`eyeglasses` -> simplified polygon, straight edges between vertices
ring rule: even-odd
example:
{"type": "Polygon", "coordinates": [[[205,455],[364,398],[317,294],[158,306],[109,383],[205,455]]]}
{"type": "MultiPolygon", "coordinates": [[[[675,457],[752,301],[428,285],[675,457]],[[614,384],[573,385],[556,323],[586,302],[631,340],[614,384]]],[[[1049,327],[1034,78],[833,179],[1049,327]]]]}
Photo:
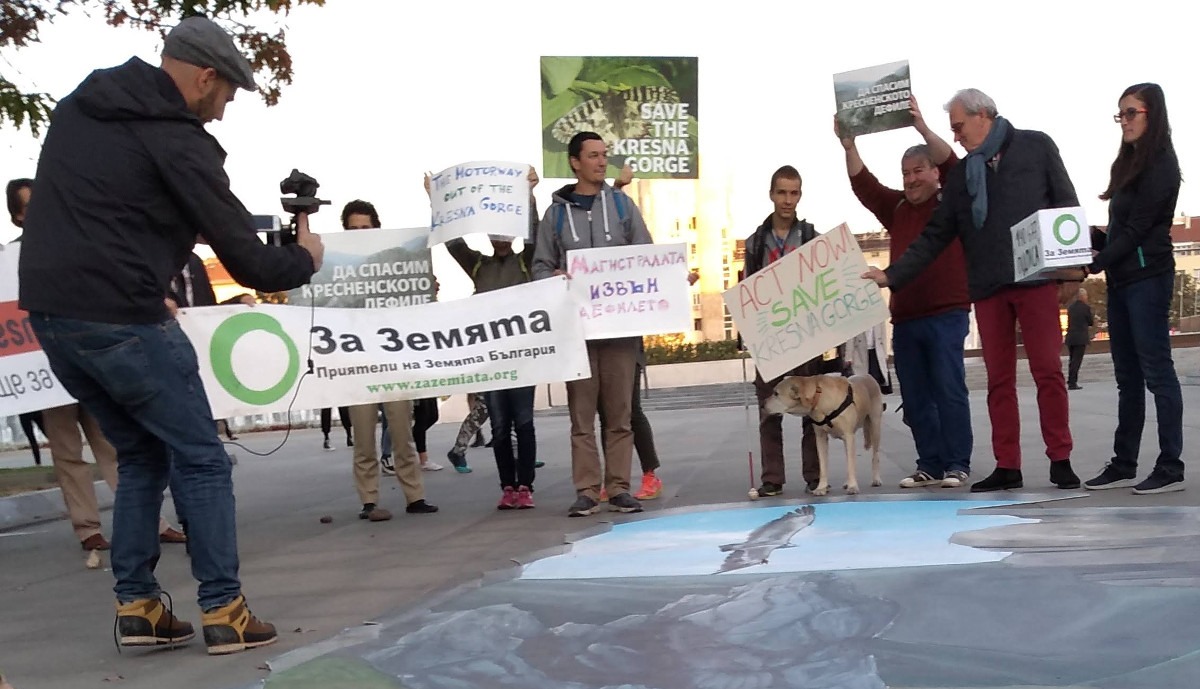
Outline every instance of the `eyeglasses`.
{"type": "Polygon", "coordinates": [[[1139,114],[1143,114],[1149,112],[1145,109],[1128,108],[1113,116],[1113,122],[1120,123],[1124,121],[1132,121],[1139,114]]]}

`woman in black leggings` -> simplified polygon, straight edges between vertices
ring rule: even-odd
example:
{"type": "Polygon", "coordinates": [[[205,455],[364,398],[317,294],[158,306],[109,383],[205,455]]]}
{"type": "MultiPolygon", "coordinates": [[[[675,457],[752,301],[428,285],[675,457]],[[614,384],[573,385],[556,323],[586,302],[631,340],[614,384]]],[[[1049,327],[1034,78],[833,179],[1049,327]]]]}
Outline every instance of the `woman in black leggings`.
{"type": "Polygon", "coordinates": [[[444,468],[436,463],[429,462],[427,453],[426,436],[426,431],[439,421],[439,411],[437,398],[413,400],[413,424],[412,435],[414,444],[418,453],[421,469],[429,471],[435,471],[444,468]]]}
{"type": "MultiPolygon", "coordinates": [[[[324,441],[323,446],[325,450],[333,450],[330,439],[330,434],[332,426],[332,412],[331,408],[325,408],[321,410],[321,426],[324,437],[324,441]]],[[[347,447],[353,447],[352,429],[348,407],[338,407],[339,416],[346,434],[347,447]]]]}

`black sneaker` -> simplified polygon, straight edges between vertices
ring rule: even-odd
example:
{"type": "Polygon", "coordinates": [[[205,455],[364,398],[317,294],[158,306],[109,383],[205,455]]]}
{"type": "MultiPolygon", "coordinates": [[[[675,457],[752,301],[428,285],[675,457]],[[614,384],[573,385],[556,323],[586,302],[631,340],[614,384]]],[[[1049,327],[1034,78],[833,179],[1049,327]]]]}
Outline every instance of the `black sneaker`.
{"type": "Polygon", "coordinates": [[[395,476],[396,474],[393,461],[391,455],[382,455],[380,459],[381,473],[384,476],[395,476]]]}
{"type": "Polygon", "coordinates": [[[1064,460],[1052,461],[1050,465],[1050,480],[1060,489],[1076,489],[1080,487],[1081,483],[1080,479],[1071,467],[1069,458],[1064,460]]]}
{"type": "Polygon", "coordinates": [[[329,438],[325,436],[323,444],[323,449],[327,451],[332,451],[333,449],[329,438]]]}
{"type": "Polygon", "coordinates": [[[1136,482],[1136,476],[1123,474],[1110,462],[1100,474],[1094,478],[1083,483],[1084,488],[1088,490],[1105,490],[1133,486],[1136,482]]]}
{"type": "Polygon", "coordinates": [[[582,517],[596,514],[600,509],[599,504],[591,498],[581,494],[572,505],[569,509],[568,514],[569,517],[582,517]]]}
{"type": "Polygon", "coordinates": [[[643,511],[641,503],[634,498],[627,491],[612,497],[608,500],[609,510],[624,513],[635,513],[643,511]]]}
{"type": "Polygon", "coordinates": [[[783,490],[783,485],[765,482],[758,488],[758,493],[760,497],[774,497],[782,494],[783,490]]]}
{"type": "Polygon", "coordinates": [[[973,484],[970,489],[971,492],[987,492],[1019,488],[1023,488],[1023,480],[1021,470],[1007,469],[998,467],[987,478],[973,484]]]}
{"type": "Polygon", "coordinates": [[[420,499],[408,504],[406,508],[406,512],[412,514],[421,514],[434,513],[438,511],[438,507],[427,503],[424,499],[420,499]]]}
{"type": "Polygon", "coordinates": [[[483,436],[482,431],[478,431],[473,441],[469,446],[474,448],[483,447],[485,443],[483,436]]]}
{"type": "MultiPolygon", "coordinates": [[[[814,480],[810,481],[807,481],[805,487],[805,491],[810,494],[814,492],[819,485],[819,480],[814,480]]],[[[780,486],[780,490],[782,493],[782,486],[780,486]]]]}
{"type": "Polygon", "coordinates": [[[1143,481],[1135,486],[1132,492],[1138,495],[1156,494],[1183,491],[1185,488],[1183,478],[1170,476],[1159,472],[1155,470],[1143,481]]]}

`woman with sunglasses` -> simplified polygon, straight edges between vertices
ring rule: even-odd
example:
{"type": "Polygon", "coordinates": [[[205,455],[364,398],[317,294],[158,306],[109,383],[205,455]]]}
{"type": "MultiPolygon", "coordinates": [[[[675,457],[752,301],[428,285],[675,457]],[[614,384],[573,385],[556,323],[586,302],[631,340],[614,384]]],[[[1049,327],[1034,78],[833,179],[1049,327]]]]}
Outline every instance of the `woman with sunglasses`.
{"type": "Polygon", "coordinates": [[[1107,234],[1094,232],[1093,247],[1099,250],[1088,270],[1093,273],[1105,272],[1108,288],[1108,317],[1111,352],[1118,389],[1118,419],[1114,443],[1114,457],[1101,474],[1083,484],[1090,491],[1132,486],[1134,494],[1155,494],[1183,490],[1184,466],[1181,458],[1183,439],[1181,390],[1172,359],[1169,332],[1169,310],[1174,289],[1175,265],[1170,231],[1182,178],[1172,141],[1163,91],[1157,84],[1145,83],[1129,87],[1121,96],[1115,121],[1121,126],[1122,140],[1111,170],[1108,188],[1099,198],[1110,202],[1107,234]],[[1145,420],[1145,389],[1154,394],[1160,451],[1155,467],[1148,478],[1136,484],[1138,454],[1145,420]]]}

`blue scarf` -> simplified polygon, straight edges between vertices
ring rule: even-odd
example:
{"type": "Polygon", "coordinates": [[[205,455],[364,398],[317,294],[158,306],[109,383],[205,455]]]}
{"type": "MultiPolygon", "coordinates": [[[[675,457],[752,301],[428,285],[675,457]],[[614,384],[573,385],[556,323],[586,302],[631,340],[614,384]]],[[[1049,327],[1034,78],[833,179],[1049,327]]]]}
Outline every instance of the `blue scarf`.
{"type": "Polygon", "coordinates": [[[986,170],[987,163],[997,154],[1012,128],[1010,123],[1004,118],[997,116],[987,136],[980,146],[966,156],[965,163],[965,178],[967,190],[972,199],[971,209],[973,222],[976,229],[981,229],[986,220],[988,212],[988,200],[986,170]]]}

